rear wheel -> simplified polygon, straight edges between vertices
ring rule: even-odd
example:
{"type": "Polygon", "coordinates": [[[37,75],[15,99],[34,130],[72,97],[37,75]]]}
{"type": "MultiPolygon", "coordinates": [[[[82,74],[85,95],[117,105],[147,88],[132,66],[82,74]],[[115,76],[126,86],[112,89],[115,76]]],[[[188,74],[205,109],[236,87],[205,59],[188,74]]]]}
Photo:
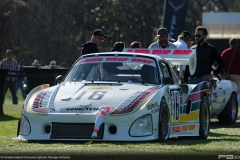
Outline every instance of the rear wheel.
{"type": "Polygon", "coordinates": [[[170,114],[168,108],[168,106],[165,100],[163,98],[160,105],[159,118],[159,141],[164,142],[168,140],[170,132],[170,114]]]}
{"type": "Polygon", "coordinates": [[[199,137],[201,139],[207,139],[208,135],[209,135],[210,123],[210,112],[208,98],[205,96],[203,96],[201,102],[200,111],[199,116],[200,120],[199,137]]]}
{"type": "Polygon", "coordinates": [[[220,124],[224,124],[228,125],[235,124],[237,119],[238,111],[238,103],[236,94],[232,93],[231,96],[224,109],[218,116],[218,119],[220,124]]]}

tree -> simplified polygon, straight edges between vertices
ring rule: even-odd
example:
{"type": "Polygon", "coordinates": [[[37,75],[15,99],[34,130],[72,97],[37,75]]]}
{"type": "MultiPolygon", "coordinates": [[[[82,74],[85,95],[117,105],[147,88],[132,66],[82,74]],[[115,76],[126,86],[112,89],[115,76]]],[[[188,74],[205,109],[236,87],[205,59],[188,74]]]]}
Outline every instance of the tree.
{"type": "MultiPolygon", "coordinates": [[[[70,67],[80,55],[81,45],[90,39],[92,33],[95,29],[100,28],[109,36],[100,48],[101,51],[110,51],[113,44],[117,41],[123,41],[128,48],[131,42],[136,40],[141,42],[143,47],[147,47],[155,40],[157,30],[161,24],[164,0],[149,0],[147,1],[137,0],[132,1],[126,0],[52,0],[0,0],[0,55],[1,59],[5,57],[5,51],[8,47],[12,49],[17,60],[25,59],[30,66],[33,60],[38,59],[42,65],[48,65],[51,60],[55,60],[59,66],[70,67]]],[[[189,1],[188,6],[187,15],[185,19],[185,29],[193,33],[195,28],[202,23],[202,12],[217,12],[240,11],[240,0],[196,0],[194,1],[189,1]]]]}

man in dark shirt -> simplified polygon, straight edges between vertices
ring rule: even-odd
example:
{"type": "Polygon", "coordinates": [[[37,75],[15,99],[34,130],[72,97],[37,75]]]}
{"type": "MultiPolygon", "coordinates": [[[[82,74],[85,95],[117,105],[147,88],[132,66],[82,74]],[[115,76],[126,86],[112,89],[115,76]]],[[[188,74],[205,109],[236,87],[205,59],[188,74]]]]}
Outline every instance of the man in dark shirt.
{"type": "Polygon", "coordinates": [[[99,51],[97,47],[98,46],[100,46],[104,40],[106,37],[107,39],[107,37],[101,29],[96,29],[93,33],[90,41],[88,41],[82,45],[82,48],[81,55],[83,55],[91,53],[99,53],[99,51]]]}
{"type": "Polygon", "coordinates": [[[206,42],[206,38],[208,34],[208,32],[206,28],[202,26],[198,26],[195,30],[195,40],[197,45],[196,45],[190,48],[192,49],[196,49],[197,64],[196,67],[195,73],[192,75],[190,77],[190,75],[189,66],[187,65],[185,69],[184,80],[185,83],[193,84],[197,84],[203,81],[210,81],[213,76],[211,73],[214,60],[217,62],[218,66],[214,72],[215,74],[219,74],[222,70],[224,67],[225,63],[221,56],[218,53],[215,47],[211,45],[206,42]]]}

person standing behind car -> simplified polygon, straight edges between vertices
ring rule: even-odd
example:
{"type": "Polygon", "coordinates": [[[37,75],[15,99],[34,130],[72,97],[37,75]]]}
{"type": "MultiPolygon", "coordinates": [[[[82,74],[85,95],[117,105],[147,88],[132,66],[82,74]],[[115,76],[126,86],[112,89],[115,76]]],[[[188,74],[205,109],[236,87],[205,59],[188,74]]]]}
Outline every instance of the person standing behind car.
{"type": "Polygon", "coordinates": [[[122,52],[125,46],[126,45],[122,42],[115,42],[111,50],[112,52],[116,51],[114,52],[122,52]]]}
{"type": "MultiPolygon", "coordinates": [[[[169,39],[169,34],[167,29],[163,27],[162,27],[158,29],[157,34],[158,40],[150,45],[148,48],[149,49],[177,49],[177,47],[167,39],[169,39]]],[[[176,66],[173,66],[173,69],[177,77],[179,77],[178,75],[178,71],[176,66]]]]}
{"type": "MultiPolygon", "coordinates": [[[[8,75],[17,75],[17,73],[13,71],[18,71],[18,64],[16,60],[12,58],[12,51],[11,49],[7,49],[6,52],[6,58],[1,61],[0,64],[0,69],[9,69],[10,73],[9,71],[8,75]]],[[[17,77],[9,77],[11,76],[7,77],[5,83],[3,91],[2,104],[4,104],[5,96],[8,89],[9,88],[12,95],[12,103],[14,104],[18,104],[18,99],[16,93],[16,83],[17,77]]]]}
{"type": "Polygon", "coordinates": [[[176,49],[177,47],[175,45],[168,41],[169,36],[168,31],[166,28],[162,27],[158,29],[157,34],[158,40],[150,45],[148,48],[149,49],[176,49]]]}
{"type": "Polygon", "coordinates": [[[141,43],[142,42],[134,41],[130,44],[130,48],[142,48],[141,43]]]}
{"type": "Polygon", "coordinates": [[[223,70],[223,73],[225,73],[229,71],[230,76],[230,80],[231,80],[236,83],[236,84],[238,88],[238,93],[240,93],[240,62],[239,64],[240,56],[240,49],[236,48],[238,47],[238,40],[234,38],[231,38],[229,41],[229,48],[225,49],[221,54],[221,56],[225,61],[226,64],[223,70]],[[230,63],[231,61],[231,66],[230,67],[230,63]],[[235,52],[235,53],[232,52],[236,51],[235,52]],[[232,58],[232,63],[231,60],[232,58]],[[235,57],[232,57],[233,56],[235,57]]]}
{"type": "Polygon", "coordinates": [[[82,45],[81,55],[83,55],[93,53],[99,53],[99,51],[97,47],[98,46],[100,46],[105,39],[106,37],[107,39],[107,37],[101,29],[96,29],[93,33],[91,37],[91,39],[92,40],[88,41],[82,45]]]}
{"type": "Polygon", "coordinates": [[[190,43],[189,49],[190,48],[196,44],[194,43],[196,42],[192,41],[190,43]]]}
{"type": "MultiPolygon", "coordinates": [[[[178,40],[177,41],[173,43],[177,48],[178,49],[182,49],[184,50],[189,49],[191,38],[191,36],[189,32],[188,31],[184,31],[178,36],[178,40]]],[[[184,83],[184,79],[185,65],[180,65],[180,70],[179,77],[181,81],[181,83],[184,83]]]]}
{"type": "Polygon", "coordinates": [[[212,71],[212,67],[214,60],[217,62],[218,66],[214,72],[215,74],[219,74],[222,70],[224,67],[225,63],[221,56],[218,53],[215,47],[207,43],[206,40],[208,33],[207,29],[203,26],[198,26],[195,30],[195,40],[197,45],[196,45],[190,48],[192,49],[196,49],[196,54],[197,60],[195,73],[194,74],[190,76],[189,65],[186,66],[185,70],[184,79],[184,83],[195,84],[197,84],[203,81],[210,81],[213,76],[211,73],[212,71]],[[188,82],[189,75],[190,77],[189,81],[188,82]]]}

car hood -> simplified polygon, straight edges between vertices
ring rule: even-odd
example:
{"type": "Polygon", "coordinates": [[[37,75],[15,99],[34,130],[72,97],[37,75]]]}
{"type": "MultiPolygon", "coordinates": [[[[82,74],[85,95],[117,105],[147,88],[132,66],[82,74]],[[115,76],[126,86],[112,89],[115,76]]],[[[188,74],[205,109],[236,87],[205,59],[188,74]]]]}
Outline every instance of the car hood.
{"type": "MultiPolygon", "coordinates": [[[[50,96],[49,105],[51,109],[51,112],[68,113],[89,113],[98,112],[99,108],[103,106],[109,106],[113,111],[117,112],[124,111],[127,107],[127,109],[131,108],[133,109],[147,98],[153,94],[159,89],[154,86],[150,86],[139,84],[123,84],[117,83],[113,84],[109,83],[99,84],[91,83],[87,84],[81,83],[65,83],[61,85],[60,84],[59,88],[54,88],[59,91],[55,91],[56,95],[50,96]],[[52,105],[50,104],[52,101],[52,105]]],[[[51,92],[50,88],[45,92],[51,92]]]]}

